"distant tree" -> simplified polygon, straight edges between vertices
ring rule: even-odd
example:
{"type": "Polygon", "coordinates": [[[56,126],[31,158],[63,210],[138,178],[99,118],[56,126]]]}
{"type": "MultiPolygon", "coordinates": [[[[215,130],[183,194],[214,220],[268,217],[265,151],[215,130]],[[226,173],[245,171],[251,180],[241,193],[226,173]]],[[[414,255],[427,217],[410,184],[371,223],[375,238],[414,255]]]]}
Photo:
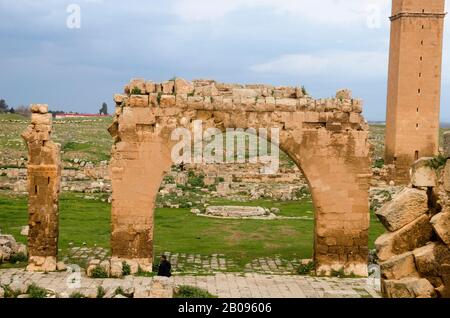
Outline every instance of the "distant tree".
{"type": "Polygon", "coordinates": [[[5,100],[4,99],[0,99],[0,113],[7,112],[9,107],[5,100]]]}
{"type": "Polygon", "coordinates": [[[99,114],[102,115],[108,115],[108,107],[106,103],[103,103],[101,109],[99,110],[99,114]]]}
{"type": "Polygon", "coordinates": [[[9,110],[9,113],[14,114],[15,112],[14,108],[12,106],[9,110]]]}
{"type": "Polygon", "coordinates": [[[18,106],[15,110],[15,113],[18,114],[25,116],[31,116],[31,112],[29,108],[30,107],[28,107],[22,105],[18,106]]]}

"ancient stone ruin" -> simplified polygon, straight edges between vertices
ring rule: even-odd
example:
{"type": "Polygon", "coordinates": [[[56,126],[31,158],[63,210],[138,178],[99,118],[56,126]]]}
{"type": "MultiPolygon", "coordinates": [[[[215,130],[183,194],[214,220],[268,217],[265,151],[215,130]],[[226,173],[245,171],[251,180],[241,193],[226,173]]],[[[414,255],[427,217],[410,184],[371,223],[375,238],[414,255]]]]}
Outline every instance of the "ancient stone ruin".
{"type": "MultiPolygon", "coordinates": [[[[376,213],[389,232],[379,237],[376,243],[378,257],[381,263],[383,296],[390,298],[407,298],[450,297],[450,163],[449,159],[444,163],[432,158],[423,158],[416,162],[411,171],[411,184],[390,202],[376,213]]],[[[450,159],[449,151],[450,147],[448,142],[450,133],[446,133],[445,158],[450,159]]]]}
{"type": "Polygon", "coordinates": [[[234,218],[252,218],[256,217],[267,218],[271,216],[270,210],[265,208],[259,207],[232,206],[210,206],[206,208],[205,215],[213,217],[234,218]]]}
{"type": "Polygon", "coordinates": [[[409,167],[418,159],[424,157],[431,157],[438,154],[439,146],[440,105],[443,37],[445,10],[445,0],[435,0],[431,1],[419,0],[392,0],[392,5],[390,53],[387,107],[385,162],[393,167],[391,174],[391,179],[400,184],[407,185],[409,181],[409,167]]]}
{"type": "Polygon", "coordinates": [[[362,116],[362,101],[352,98],[350,91],[339,91],[335,98],[314,100],[300,87],[276,87],[265,85],[246,85],[224,84],[209,80],[199,80],[191,82],[178,78],[164,83],[156,83],[139,79],[132,80],[125,88],[125,94],[115,95],[116,111],[114,122],[109,130],[115,142],[110,166],[113,192],[112,199],[112,253],[114,258],[139,265],[142,269],[151,268],[153,255],[153,237],[155,201],[163,178],[172,165],[171,152],[175,142],[171,140],[171,133],[176,128],[183,127],[192,130],[193,120],[203,120],[203,128],[217,128],[221,133],[228,128],[280,128],[279,148],[291,157],[307,178],[312,193],[316,215],[315,238],[315,259],[318,273],[328,274],[333,270],[344,270],[349,274],[367,276],[369,212],[370,146],[368,139],[368,126],[362,116]]]}
{"type": "Polygon", "coordinates": [[[32,115],[31,120],[31,124],[22,135],[28,147],[28,181],[29,203],[29,221],[28,248],[29,264],[26,270],[33,271],[55,271],[57,267],[58,239],[58,216],[59,212],[58,201],[60,186],[61,171],[60,166],[60,146],[51,141],[52,121],[52,116],[48,112],[48,105],[32,105],[31,108],[32,115]]]}

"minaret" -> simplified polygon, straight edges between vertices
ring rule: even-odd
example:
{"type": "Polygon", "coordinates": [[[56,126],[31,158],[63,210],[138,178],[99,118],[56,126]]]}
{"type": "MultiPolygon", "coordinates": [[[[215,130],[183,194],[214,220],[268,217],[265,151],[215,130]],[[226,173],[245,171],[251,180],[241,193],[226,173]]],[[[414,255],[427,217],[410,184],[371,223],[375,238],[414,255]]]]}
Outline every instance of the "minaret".
{"type": "Polygon", "coordinates": [[[422,157],[431,157],[437,155],[439,146],[440,100],[443,32],[445,13],[445,0],[392,0],[391,32],[388,87],[386,133],[386,147],[385,160],[386,164],[395,164],[394,180],[400,184],[409,184],[409,170],[414,161],[422,157]]]}

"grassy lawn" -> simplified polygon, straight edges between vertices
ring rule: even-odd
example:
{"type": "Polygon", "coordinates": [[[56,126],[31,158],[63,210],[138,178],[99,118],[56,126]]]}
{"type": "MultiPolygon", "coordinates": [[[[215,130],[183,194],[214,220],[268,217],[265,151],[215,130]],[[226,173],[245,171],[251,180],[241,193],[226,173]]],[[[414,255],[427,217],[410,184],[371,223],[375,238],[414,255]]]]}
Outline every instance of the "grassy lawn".
{"type": "MultiPolygon", "coordinates": [[[[279,255],[281,259],[291,260],[295,258],[311,258],[313,248],[313,220],[276,220],[272,221],[252,220],[223,220],[198,217],[190,213],[188,209],[165,209],[156,210],[155,239],[155,256],[165,252],[208,255],[215,254],[223,254],[238,265],[243,266],[254,259],[279,255]]],[[[110,230],[110,205],[97,200],[85,200],[81,194],[64,193],[61,198],[60,205],[60,243],[61,255],[64,255],[71,242],[76,246],[81,246],[84,242],[89,247],[97,246],[109,248],[110,230]]],[[[14,235],[18,241],[25,243],[27,238],[20,236],[20,227],[27,224],[27,202],[26,197],[14,197],[0,194],[0,228],[3,233],[9,233],[14,235]]],[[[276,207],[280,209],[280,215],[289,216],[311,216],[312,206],[310,200],[295,202],[280,202],[258,201],[245,204],[269,207],[276,207]]],[[[373,217],[371,222],[370,243],[371,249],[375,240],[384,230],[380,222],[373,217]]],[[[220,200],[211,204],[238,205],[243,204],[220,200]]]]}

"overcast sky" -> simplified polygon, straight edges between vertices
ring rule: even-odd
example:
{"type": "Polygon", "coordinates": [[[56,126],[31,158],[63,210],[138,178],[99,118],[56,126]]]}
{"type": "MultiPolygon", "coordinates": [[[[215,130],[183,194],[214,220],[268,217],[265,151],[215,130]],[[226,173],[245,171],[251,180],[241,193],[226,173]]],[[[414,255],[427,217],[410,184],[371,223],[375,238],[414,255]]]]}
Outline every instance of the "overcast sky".
{"type": "MultiPolygon", "coordinates": [[[[225,82],[248,83],[262,83],[278,85],[304,85],[315,98],[333,96],[336,90],[347,87],[353,90],[354,95],[365,100],[365,117],[370,120],[385,120],[387,70],[389,41],[389,26],[390,0],[246,0],[70,0],[0,0],[0,98],[5,98],[10,106],[34,103],[48,103],[51,109],[96,113],[104,101],[112,107],[112,94],[122,91],[123,86],[132,76],[161,81],[177,76],[189,79],[210,78],[225,82]],[[77,4],[81,10],[81,28],[69,28],[67,22],[73,11],[68,10],[69,4],[77,4]]],[[[441,120],[450,122],[449,91],[450,78],[448,22],[445,37],[442,110],[441,120]]]]}

